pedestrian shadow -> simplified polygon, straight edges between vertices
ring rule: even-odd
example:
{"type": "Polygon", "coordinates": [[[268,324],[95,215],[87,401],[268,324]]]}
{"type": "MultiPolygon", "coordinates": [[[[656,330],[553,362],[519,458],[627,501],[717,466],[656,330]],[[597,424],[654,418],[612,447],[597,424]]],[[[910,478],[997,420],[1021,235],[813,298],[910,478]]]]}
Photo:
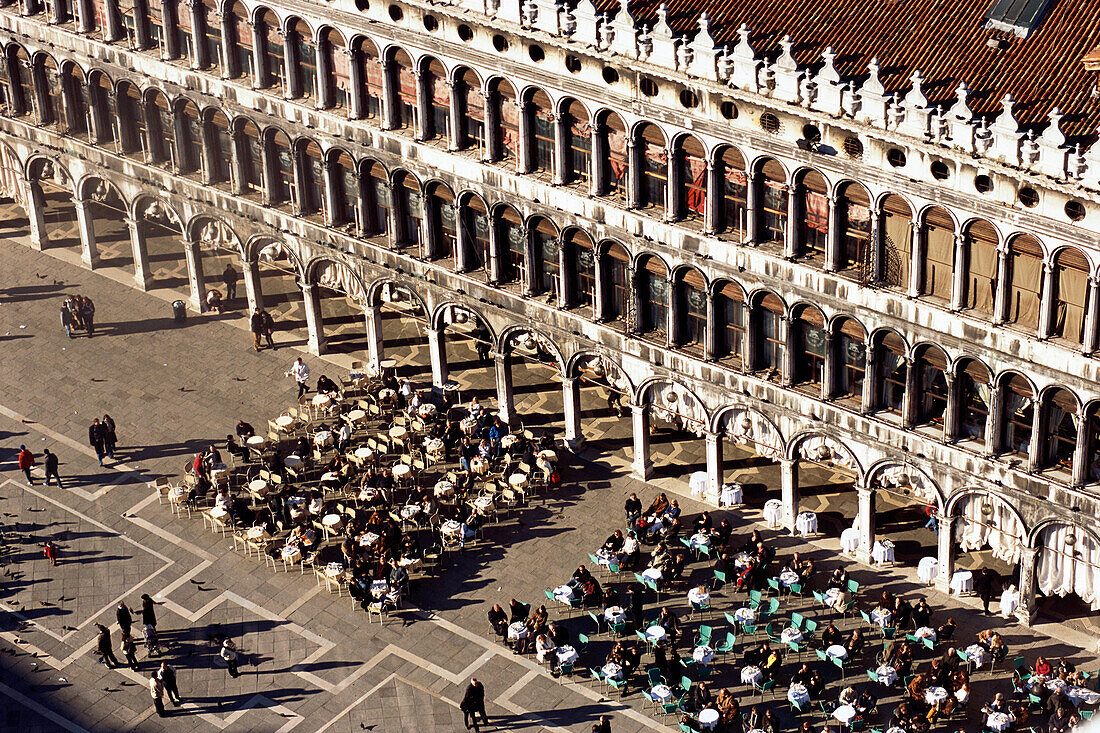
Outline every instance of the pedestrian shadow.
{"type": "Polygon", "coordinates": [[[181,442],[152,445],[139,445],[129,446],[126,450],[126,459],[132,461],[145,461],[182,455],[192,456],[196,453],[209,447],[211,443],[216,443],[215,438],[209,439],[193,439],[181,442]]]}

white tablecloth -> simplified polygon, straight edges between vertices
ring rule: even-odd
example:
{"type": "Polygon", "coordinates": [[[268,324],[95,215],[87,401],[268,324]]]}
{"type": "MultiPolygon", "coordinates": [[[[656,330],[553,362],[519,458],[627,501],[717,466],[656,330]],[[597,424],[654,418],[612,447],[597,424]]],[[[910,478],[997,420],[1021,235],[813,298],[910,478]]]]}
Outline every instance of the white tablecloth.
{"type": "Polygon", "coordinates": [[[701,591],[699,587],[695,587],[690,589],[687,596],[690,603],[696,605],[703,605],[709,603],[710,598],[709,594],[705,590],[701,591]]]}
{"type": "Polygon", "coordinates": [[[720,718],[719,710],[711,708],[707,708],[700,711],[697,717],[697,721],[701,729],[710,730],[715,728],[720,718]]]}
{"type": "Polygon", "coordinates": [[[893,542],[889,540],[883,540],[874,542],[872,550],[872,557],[876,564],[882,565],[888,563],[895,563],[895,550],[893,542]]]}
{"type": "Polygon", "coordinates": [[[981,645],[973,644],[966,648],[965,653],[969,662],[970,662],[976,667],[980,667],[984,662],[986,651],[981,645]]]}
{"type": "Polygon", "coordinates": [[[788,690],[788,700],[793,703],[797,703],[802,706],[807,705],[810,701],[810,697],[807,688],[802,683],[793,683],[788,690]]]}
{"type": "Polygon", "coordinates": [[[1000,612],[1003,617],[1007,618],[1013,614],[1019,604],[1019,592],[1014,586],[1005,589],[1002,593],[1000,599],[1000,612]]]}
{"type": "Polygon", "coordinates": [[[434,488],[434,495],[441,498],[449,497],[454,494],[454,486],[452,482],[446,480],[442,480],[437,482],[434,488]]]}
{"type": "Polygon", "coordinates": [[[619,606],[612,606],[605,609],[604,618],[610,623],[618,623],[624,620],[626,615],[624,609],[619,606]]]}
{"type": "Polygon", "coordinates": [[[782,502],[777,499],[771,499],[766,502],[763,511],[763,515],[766,522],[769,527],[774,527],[778,526],[780,520],[782,509],[782,502]]]}
{"type": "Polygon", "coordinates": [[[621,666],[613,662],[611,663],[607,663],[601,670],[604,676],[616,680],[621,680],[623,675],[621,666]]]}
{"type": "Polygon", "coordinates": [[[702,496],[706,493],[708,482],[708,478],[706,472],[698,471],[691,474],[689,479],[690,491],[693,496],[702,496]]]}
{"type": "Polygon", "coordinates": [[[792,626],[783,630],[781,634],[781,639],[785,644],[793,642],[797,643],[802,641],[803,637],[803,633],[799,629],[792,626]]]}
{"type": "Polygon", "coordinates": [[[1062,690],[1070,700],[1076,705],[1086,704],[1093,705],[1100,703],[1100,693],[1086,688],[1075,686],[1066,686],[1062,690]]]}
{"type": "Polygon", "coordinates": [[[710,537],[703,533],[695,533],[690,539],[690,543],[693,548],[706,547],[710,547],[710,537]]]}
{"type": "Polygon", "coordinates": [[[568,664],[578,660],[579,656],[575,649],[571,646],[566,645],[558,648],[556,652],[559,663],[568,664]]]}
{"type": "Polygon", "coordinates": [[[713,648],[705,645],[702,645],[695,648],[693,652],[693,658],[696,662],[705,666],[713,660],[715,654],[713,648]]]}
{"type": "Polygon", "coordinates": [[[756,614],[755,610],[749,607],[743,607],[734,612],[734,616],[739,622],[751,624],[756,620],[756,614]]]}
{"type": "Polygon", "coordinates": [[[656,643],[662,641],[666,636],[666,632],[664,628],[658,625],[652,625],[646,631],[646,637],[652,642],[656,643]]]}
{"type": "Polygon", "coordinates": [[[923,583],[932,583],[938,572],[938,559],[933,557],[923,557],[918,564],[918,579],[923,583]]]}
{"type": "Polygon", "coordinates": [[[660,702],[668,701],[672,699],[672,692],[669,686],[662,684],[654,686],[650,691],[651,696],[656,700],[660,702]]]}
{"type": "Polygon", "coordinates": [[[829,657],[838,658],[842,660],[847,659],[847,651],[845,647],[838,645],[832,645],[826,649],[826,653],[829,657]]]}
{"type": "Polygon", "coordinates": [[[838,707],[833,711],[832,716],[842,724],[847,725],[851,719],[855,717],[857,713],[856,709],[850,705],[843,705],[838,707]]]}
{"type": "Polygon", "coordinates": [[[928,705],[935,705],[947,699],[948,694],[946,689],[942,687],[929,687],[925,693],[925,700],[928,705]]]}
{"type": "Polygon", "coordinates": [[[332,431],[320,431],[314,435],[314,445],[321,447],[326,447],[332,445],[334,438],[332,431]]]}
{"type": "Polygon", "coordinates": [[[928,627],[921,627],[915,630],[914,635],[921,639],[927,638],[934,642],[937,640],[937,634],[934,628],[928,627]]]}
{"type": "Polygon", "coordinates": [[[957,595],[972,592],[973,588],[973,573],[968,570],[959,570],[954,573],[950,582],[950,589],[957,595]]]}
{"type": "Polygon", "coordinates": [[[890,623],[892,618],[892,614],[890,611],[883,609],[876,609],[870,614],[873,621],[882,627],[887,627],[890,623]]]}
{"type": "Polygon", "coordinates": [[[779,574],[778,580],[784,587],[788,587],[799,582],[799,575],[793,571],[786,570],[779,574]]]}
{"type": "Polygon", "coordinates": [[[843,553],[852,554],[857,550],[859,541],[859,534],[857,529],[853,528],[847,528],[842,533],[840,539],[841,548],[843,553]]]}
{"type": "Polygon", "coordinates": [[[719,501],[719,506],[729,506],[740,505],[743,500],[743,493],[741,485],[736,483],[731,483],[723,485],[719,501]]]}
{"type": "Polygon", "coordinates": [[[744,684],[753,684],[762,679],[762,672],[757,666],[746,666],[741,671],[741,679],[744,684]]]}
{"type": "Polygon", "coordinates": [[[897,677],[895,668],[889,665],[881,665],[876,671],[880,683],[887,686],[891,685],[896,681],[897,677]]]}
{"type": "Polygon", "coordinates": [[[1013,718],[1007,714],[1002,712],[994,712],[989,715],[986,720],[986,725],[990,730],[999,732],[1007,730],[1013,722],[1013,718]]]}
{"type": "Polygon", "coordinates": [[[662,578],[662,572],[657,568],[648,568],[641,573],[642,577],[648,580],[656,582],[662,578]]]}
{"type": "Polygon", "coordinates": [[[529,630],[524,622],[520,621],[516,621],[509,626],[507,635],[509,640],[514,640],[526,638],[529,634],[529,630]]]}
{"type": "Polygon", "coordinates": [[[804,537],[817,533],[817,515],[811,511],[801,512],[797,517],[795,525],[799,534],[804,537]]]}
{"type": "Polygon", "coordinates": [[[565,604],[569,604],[574,595],[571,587],[567,585],[563,585],[553,589],[553,594],[557,600],[565,604]]]}

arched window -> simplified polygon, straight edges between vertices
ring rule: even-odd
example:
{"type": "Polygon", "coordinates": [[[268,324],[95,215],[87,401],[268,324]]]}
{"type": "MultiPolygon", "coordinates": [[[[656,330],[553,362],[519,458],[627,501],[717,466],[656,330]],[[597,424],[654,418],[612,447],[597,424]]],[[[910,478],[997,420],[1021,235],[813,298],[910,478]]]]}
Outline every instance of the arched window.
{"type": "Polygon", "coordinates": [[[1000,438],[1001,452],[1027,461],[1030,454],[1030,445],[1032,433],[1034,404],[1034,392],[1028,380],[1019,374],[1011,373],[1002,377],[1001,386],[1002,414],[1002,426],[1000,438]]]}
{"type": "Polygon", "coordinates": [[[676,282],[676,302],[675,309],[678,322],[677,327],[678,346],[704,348],[707,341],[706,327],[707,323],[707,308],[708,290],[703,275],[695,268],[686,268],[681,270],[676,282]]]}
{"type": "Polygon", "coordinates": [[[450,258],[457,258],[457,220],[453,194],[445,185],[437,183],[431,186],[429,193],[430,219],[432,227],[431,248],[433,257],[450,258]]]}
{"type": "Polygon", "coordinates": [[[485,101],[481,94],[481,79],[471,70],[465,67],[456,77],[455,92],[458,118],[460,127],[455,136],[455,144],[458,149],[480,151],[484,149],[485,141],[485,101]]]}
{"type": "Polygon", "coordinates": [[[469,196],[462,207],[464,242],[466,249],[467,272],[483,271],[487,276],[490,268],[491,236],[487,208],[482,200],[476,196],[469,196]]]}
{"type": "Polygon", "coordinates": [[[948,363],[946,354],[935,346],[923,346],[917,349],[914,367],[917,371],[916,379],[919,398],[916,407],[915,424],[943,427],[946,413],[948,394],[946,375],[948,363]]]}
{"type": "Polygon", "coordinates": [[[858,404],[862,404],[862,393],[866,367],[866,336],[863,327],[854,319],[846,318],[840,321],[834,357],[837,359],[836,396],[841,399],[849,399],[858,404]]]}
{"type": "Polygon", "coordinates": [[[139,91],[133,84],[126,82],[120,82],[116,95],[117,117],[118,132],[123,153],[131,155],[143,152],[146,144],[145,117],[139,91]]]}
{"type": "Polygon", "coordinates": [[[559,292],[560,266],[559,258],[560,250],[557,230],[553,222],[543,217],[536,217],[529,220],[528,227],[532,240],[534,275],[534,293],[539,294],[546,294],[554,296],[559,292]]]}
{"type": "Polygon", "coordinates": [[[418,105],[417,82],[412,61],[407,53],[399,49],[393,53],[390,68],[392,87],[395,91],[393,102],[394,106],[393,122],[395,129],[404,130],[415,130],[417,126],[417,116],[418,105]]]}
{"type": "Polygon", "coordinates": [[[7,55],[8,75],[10,82],[8,89],[11,104],[12,114],[19,116],[33,113],[33,87],[30,77],[30,61],[25,50],[17,46],[9,46],[7,55]]]}
{"type": "Polygon", "coordinates": [[[1054,258],[1054,284],[1053,305],[1051,337],[1061,338],[1076,344],[1084,344],[1084,328],[1088,285],[1089,261],[1081,251],[1073,248],[1062,248],[1054,258]]]}
{"type": "Polygon", "coordinates": [[[235,135],[240,164],[240,171],[242,175],[242,187],[245,194],[259,194],[263,192],[265,184],[263,175],[264,147],[261,142],[261,137],[258,127],[250,121],[244,120],[237,123],[235,135]]]}
{"type": "Polygon", "coordinates": [[[597,164],[603,167],[602,175],[603,189],[600,193],[622,203],[626,201],[626,193],[628,182],[628,150],[625,123],[616,113],[606,112],[602,118],[602,122],[598,124],[598,133],[602,147],[607,153],[597,164]]]}
{"type": "Polygon", "coordinates": [[[501,79],[495,79],[490,84],[489,103],[495,123],[495,128],[492,132],[491,141],[492,159],[498,161],[516,161],[519,156],[519,110],[515,91],[511,84],[501,79]]]}
{"type": "Polygon", "coordinates": [[[868,282],[872,276],[872,253],[870,244],[871,222],[870,197],[863,185],[854,182],[843,185],[837,199],[840,239],[839,267],[842,274],[855,278],[861,282],[868,282]]]}
{"type": "Polygon", "coordinates": [[[991,402],[991,373],[981,362],[969,359],[961,362],[957,368],[959,417],[956,434],[960,439],[976,441],[984,445],[991,402]]]}
{"type": "Polygon", "coordinates": [[[963,307],[987,319],[992,319],[995,309],[995,301],[997,290],[998,255],[997,250],[998,236],[993,226],[987,221],[979,219],[972,222],[966,229],[966,274],[963,307]]]}
{"type": "Polygon", "coordinates": [[[1028,235],[1021,235],[1012,239],[1009,244],[1008,281],[1008,305],[1006,322],[1029,332],[1037,332],[1040,311],[1043,255],[1042,248],[1036,239],[1028,235]]]}
{"type": "Polygon", "coordinates": [[[882,227],[882,264],[881,281],[887,287],[908,291],[912,256],[912,212],[907,202],[899,196],[891,194],[883,200],[882,227]]]}
{"type": "Polygon", "coordinates": [[[541,90],[535,90],[530,97],[530,102],[526,107],[525,112],[528,116],[530,137],[531,165],[532,172],[548,175],[553,174],[554,162],[555,134],[554,122],[551,120],[553,107],[549,96],[541,90]]]}
{"type": "Polygon", "coordinates": [[[525,282],[526,240],[522,219],[518,212],[511,206],[504,205],[495,209],[496,237],[496,245],[500,262],[499,283],[521,283],[525,282]]]}
{"type": "Polygon", "coordinates": [[[356,214],[358,206],[359,193],[358,188],[358,181],[355,175],[355,162],[347,152],[341,150],[329,158],[335,186],[334,207],[331,217],[334,226],[343,226],[355,224],[358,218],[356,214]]]}
{"type": "MultiPolygon", "coordinates": [[[[247,22],[249,15],[247,8],[238,0],[234,0],[226,6],[225,28],[228,33],[224,39],[225,53],[225,62],[232,78],[241,78],[253,81],[255,58],[254,53],[252,28],[247,22]]],[[[209,14],[207,19],[213,19],[209,14]]]]}
{"type": "Polygon", "coordinates": [[[300,215],[307,215],[322,212],[324,197],[324,177],[323,158],[320,148],[316,142],[310,141],[299,148],[298,162],[301,167],[301,188],[298,202],[300,215]]]}
{"type": "Polygon", "coordinates": [[[228,119],[224,113],[215,109],[211,113],[208,109],[203,128],[202,138],[207,149],[207,155],[210,165],[210,182],[215,185],[229,185],[232,181],[231,165],[233,160],[232,151],[232,144],[228,119]]]}
{"type": "Polygon", "coordinates": [[[642,124],[636,132],[636,142],[641,167],[639,172],[640,182],[640,195],[637,203],[640,208],[651,208],[656,215],[661,215],[665,209],[666,189],[668,182],[668,165],[667,148],[664,134],[656,125],[642,124]]]}
{"type": "Polygon", "coordinates": [[[876,404],[879,411],[901,416],[904,404],[908,367],[906,360],[907,346],[903,339],[891,330],[882,334],[877,347],[877,356],[881,377],[878,386],[876,404]]]}
{"type": "Polygon", "coordinates": [[[1072,472],[1076,447],[1079,415],[1077,401],[1074,394],[1063,388],[1056,388],[1046,393],[1044,401],[1047,412],[1046,417],[1047,422],[1042,451],[1042,468],[1050,467],[1072,472]]]}
{"type": "Polygon", "coordinates": [[[39,98],[42,104],[40,123],[44,125],[52,125],[59,124],[62,118],[62,102],[60,84],[56,62],[50,57],[44,54],[37,54],[33,77],[34,85],[39,92],[39,98]]]}
{"type": "Polygon", "coordinates": [[[601,259],[601,275],[603,279],[604,305],[604,318],[609,321],[624,320],[629,310],[629,300],[632,296],[631,292],[630,271],[630,255],[623,247],[617,244],[610,244],[601,259]]]}
{"type": "Polygon", "coordinates": [[[294,159],[289,139],[285,133],[277,131],[270,133],[268,151],[272,176],[272,187],[269,193],[269,202],[274,205],[293,202],[295,198],[294,159]]]}
{"type": "Polygon", "coordinates": [[[928,298],[950,305],[952,298],[955,245],[954,232],[954,223],[946,210],[940,207],[933,207],[926,212],[922,231],[924,251],[920,293],[928,298]]]}
{"type": "Polygon", "coordinates": [[[220,68],[222,53],[221,49],[223,41],[222,36],[221,21],[216,0],[201,0],[198,13],[200,22],[199,33],[198,33],[202,50],[198,57],[204,62],[204,68],[220,68]]]}
{"type": "Polygon", "coordinates": [[[363,225],[367,236],[378,236],[386,234],[389,229],[389,213],[391,206],[391,189],[387,173],[383,166],[378,162],[367,160],[362,163],[360,178],[363,183],[366,200],[366,220],[363,225]]]}
{"type": "MultiPolygon", "coordinates": [[[[194,30],[192,9],[191,5],[180,0],[164,0],[164,10],[165,28],[169,39],[174,38],[175,47],[179,50],[175,57],[188,62],[196,57],[196,50],[194,46],[194,30]]],[[[170,49],[172,41],[168,42],[170,49]]]]}
{"type": "Polygon", "coordinates": [[[166,96],[158,91],[154,91],[147,100],[145,107],[146,117],[148,128],[147,142],[149,150],[149,158],[152,162],[166,165],[172,162],[175,139],[175,122],[173,113],[166,96]]]}
{"type": "Polygon", "coordinates": [[[442,64],[439,60],[432,58],[427,61],[426,69],[423,79],[425,87],[424,91],[428,98],[430,111],[426,134],[426,139],[447,139],[451,138],[450,125],[450,88],[448,84],[446,71],[442,64]]]}
{"type": "Polygon", "coordinates": [[[111,99],[113,86],[112,82],[104,73],[93,70],[90,76],[91,81],[89,85],[89,101],[90,113],[93,119],[93,124],[98,131],[98,144],[106,145],[114,142],[119,131],[116,125],[121,125],[121,110],[116,114],[112,110],[111,99]]]}
{"type": "Polygon", "coordinates": [[[179,122],[179,134],[176,143],[176,161],[179,172],[183,174],[200,173],[201,169],[200,145],[202,137],[202,128],[198,109],[194,102],[187,101],[177,107],[176,116],[179,122]]]}
{"type": "Polygon", "coordinates": [[[294,57],[297,62],[291,72],[297,75],[296,82],[300,98],[314,98],[316,94],[315,86],[317,71],[317,62],[316,49],[312,40],[312,30],[305,22],[299,19],[295,19],[286,40],[287,44],[292,44],[294,57]]]}
{"type": "Polygon", "coordinates": [[[88,132],[89,104],[85,100],[86,79],[82,70],[75,64],[68,64],[61,79],[62,88],[63,106],[67,111],[66,118],[68,134],[84,136],[88,132]]]}
{"type": "Polygon", "coordinates": [[[587,111],[581,103],[575,100],[570,100],[563,104],[562,132],[566,137],[565,143],[566,157],[563,168],[564,183],[588,186],[591,157],[591,127],[587,111]]]}
{"type": "Polygon", "coordinates": [[[421,244],[421,228],[424,215],[423,199],[419,182],[411,173],[401,172],[394,175],[392,189],[394,210],[397,227],[395,234],[396,245],[414,247],[421,244]]]}
{"type": "Polygon", "coordinates": [[[747,188],[746,163],[741,153],[735,148],[731,146],[722,150],[720,161],[722,181],[722,194],[723,198],[718,229],[729,234],[737,241],[743,241],[747,228],[748,213],[747,202],[747,188]]]}
{"type": "Polygon", "coordinates": [[[768,370],[774,374],[782,372],[785,349],[785,341],[782,324],[786,309],[782,301],[775,294],[767,293],[760,300],[758,306],[753,309],[752,315],[756,321],[758,350],[754,357],[752,368],[757,371],[768,370]]]}
{"type": "Polygon", "coordinates": [[[280,28],[279,21],[276,15],[269,10],[263,9],[256,14],[256,30],[263,43],[262,48],[258,49],[256,67],[255,72],[261,87],[271,88],[274,93],[282,93],[285,88],[284,79],[285,69],[283,39],[279,32],[280,28]]]}
{"type": "Polygon", "coordinates": [[[746,320],[746,309],[744,293],[739,286],[731,282],[726,282],[717,289],[715,296],[716,326],[719,330],[716,358],[721,359],[729,358],[739,367],[743,358],[744,352],[746,320]]]}
{"type": "Polygon", "coordinates": [[[353,63],[359,64],[360,70],[361,87],[359,91],[363,101],[362,112],[365,119],[381,119],[383,106],[383,73],[378,51],[373,42],[365,38],[360,38],[357,43],[353,63]]]}
{"type": "Polygon", "coordinates": [[[637,326],[639,333],[657,336],[667,334],[669,305],[668,270],[662,260],[655,256],[649,256],[644,258],[638,269],[638,282],[640,301],[637,326]]]}
{"type": "Polygon", "coordinates": [[[352,91],[351,86],[350,59],[346,51],[346,41],[338,31],[328,28],[323,31],[317,51],[318,57],[323,60],[323,67],[328,71],[323,81],[325,88],[319,91],[318,97],[325,102],[327,107],[337,109],[345,109],[348,105],[352,91]]]}
{"type": "Polygon", "coordinates": [[[763,163],[757,176],[760,195],[758,199],[761,203],[760,210],[760,243],[772,243],[783,245],[787,223],[788,199],[788,191],[786,174],[782,166],[776,160],[768,159],[763,163]]]}
{"type": "Polygon", "coordinates": [[[706,153],[701,143],[694,136],[682,136],[678,142],[676,152],[676,167],[678,178],[676,187],[677,197],[677,218],[689,221],[701,222],[706,215],[707,195],[708,189],[706,153]]]}
{"type": "Polygon", "coordinates": [[[815,394],[819,394],[824,380],[825,363],[828,356],[828,338],[822,313],[814,307],[801,307],[792,321],[794,332],[794,354],[792,382],[797,385],[805,385],[815,394]]]}
{"type": "Polygon", "coordinates": [[[1100,481],[1100,402],[1092,402],[1088,408],[1087,432],[1087,453],[1086,460],[1087,466],[1085,480],[1090,483],[1100,481]]]}
{"type": "Polygon", "coordinates": [[[567,307],[587,308],[594,313],[595,287],[595,269],[594,246],[590,237],[579,229],[570,229],[563,235],[563,244],[565,251],[567,285],[566,289],[567,307]]]}
{"type": "Polygon", "coordinates": [[[811,170],[804,175],[801,182],[802,202],[802,213],[799,231],[798,255],[813,265],[820,267],[824,264],[825,251],[828,238],[829,216],[828,186],[823,176],[817,172],[811,170]]]}

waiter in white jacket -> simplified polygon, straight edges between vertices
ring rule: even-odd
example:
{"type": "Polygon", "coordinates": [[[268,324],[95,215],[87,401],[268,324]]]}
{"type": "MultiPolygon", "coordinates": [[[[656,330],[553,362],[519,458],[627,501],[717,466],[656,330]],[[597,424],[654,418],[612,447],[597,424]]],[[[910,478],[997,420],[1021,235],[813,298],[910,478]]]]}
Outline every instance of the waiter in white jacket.
{"type": "Polygon", "coordinates": [[[307,382],[310,376],[309,368],[305,365],[301,357],[298,357],[287,372],[285,376],[292,376],[298,384],[298,400],[309,391],[307,382]]]}

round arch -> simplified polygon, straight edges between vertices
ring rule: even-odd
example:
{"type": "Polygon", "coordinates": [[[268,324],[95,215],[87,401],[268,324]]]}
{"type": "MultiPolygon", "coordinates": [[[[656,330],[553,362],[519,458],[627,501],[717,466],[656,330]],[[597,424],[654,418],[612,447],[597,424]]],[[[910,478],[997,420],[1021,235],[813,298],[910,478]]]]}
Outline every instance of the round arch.
{"type": "Polygon", "coordinates": [[[735,404],[725,406],[717,410],[712,421],[712,432],[725,433],[733,443],[744,445],[753,444],[757,454],[773,460],[779,460],[783,455],[785,443],[780,430],[768,416],[758,409],[750,405],[735,404]]]}
{"type": "Polygon", "coordinates": [[[1025,531],[1025,538],[1029,534],[1026,521],[1014,504],[1012,499],[1000,492],[992,489],[974,486],[964,486],[951,494],[947,499],[944,506],[944,515],[950,517],[959,517],[958,511],[960,503],[965,499],[977,496],[987,496],[999,500],[1021,525],[1025,531]]]}
{"type": "Polygon", "coordinates": [[[203,213],[194,215],[187,223],[184,229],[188,241],[198,242],[201,246],[211,249],[234,250],[243,261],[245,257],[245,250],[239,237],[232,227],[222,219],[210,214],[203,213]]]}
{"type": "Polygon", "coordinates": [[[433,330],[442,331],[450,324],[465,322],[472,316],[476,323],[486,330],[492,343],[497,343],[497,337],[490,323],[480,311],[467,305],[453,301],[447,301],[439,304],[431,315],[430,322],[433,330]],[[465,317],[466,321],[460,320],[465,317]]]}
{"type": "Polygon", "coordinates": [[[406,293],[417,303],[426,317],[432,312],[422,295],[416,290],[406,284],[387,276],[383,276],[371,282],[366,289],[366,304],[373,306],[380,306],[383,302],[383,292],[384,286],[389,285],[406,293]]]}
{"type": "Polygon", "coordinates": [[[498,353],[507,355],[520,345],[519,340],[523,334],[529,335],[524,340],[524,345],[528,348],[542,347],[552,354],[558,367],[560,374],[565,374],[566,362],[560,349],[554,341],[538,330],[526,325],[517,325],[506,328],[500,335],[496,342],[498,353]]]}
{"type": "Polygon", "coordinates": [[[578,378],[587,371],[597,377],[604,377],[610,382],[615,382],[628,395],[635,394],[635,388],[629,376],[618,361],[603,353],[590,349],[583,349],[571,355],[566,365],[565,374],[567,378],[578,378]],[[592,365],[589,369],[585,369],[586,364],[592,365]],[[599,374],[601,369],[604,374],[599,374]]]}
{"type": "Polygon", "coordinates": [[[342,293],[349,298],[356,301],[362,306],[367,303],[367,290],[359,276],[351,266],[341,260],[328,255],[322,254],[315,257],[306,263],[305,272],[307,285],[318,285],[342,293]]]}
{"type": "Polygon", "coordinates": [[[1051,527],[1060,526],[1074,530],[1087,535],[1098,545],[1100,545],[1100,536],[1094,531],[1086,526],[1069,519],[1062,517],[1048,517],[1037,522],[1027,534],[1027,547],[1033,549],[1041,547],[1038,543],[1038,540],[1043,531],[1051,527]]]}
{"type": "Polygon", "coordinates": [[[865,473],[857,458],[841,439],[830,434],[817,430],[811,429],[793,436],[788,444],[785,457],[789,460],[805,460],[818,463],[829,463],[843,470],[849,470],[855,473],[857,484],[862,485],[865,473]]]}
{"type": "Polygon", "coordinates": [[[148,220],[156,222],[163,226],[177,228],[182,235],[184,221],[171,204],[162,198],[146,193],[140,193],[133,201],[130,208],[130,216],[136,220],[148,220]]]}
{"type": "Polygon", "coordinates": [[[296,251],[284,241],[269,235],[262,235],[258,234],[251,237],[245,245],[244,250],[247,261],[255,264],[261,260],[272,262],[285,258],[290,264],[296,278],[300,279],[304,277],[305,270],[302,260],[296,251]]]}
{"type": "Polygon", "coordinates": [[[711,424],[711,416],[702,400],[687,386],[673,379],[666,377],[650,377],[639,385],[636,392],[634,405],[650,406],[660,413],[676,416],[697,424],[700,431],[711,424]]]}
{"type": "Polygon", "coordinates": [[[926,471],[909,463],[886,457],[874,463],[867,470],[867,486],[885,488],[910,488],[914,497],[922,501],[934,500],[938,511],[943,512],[945,505],[945,498],[941,489],[926,471]]]}

